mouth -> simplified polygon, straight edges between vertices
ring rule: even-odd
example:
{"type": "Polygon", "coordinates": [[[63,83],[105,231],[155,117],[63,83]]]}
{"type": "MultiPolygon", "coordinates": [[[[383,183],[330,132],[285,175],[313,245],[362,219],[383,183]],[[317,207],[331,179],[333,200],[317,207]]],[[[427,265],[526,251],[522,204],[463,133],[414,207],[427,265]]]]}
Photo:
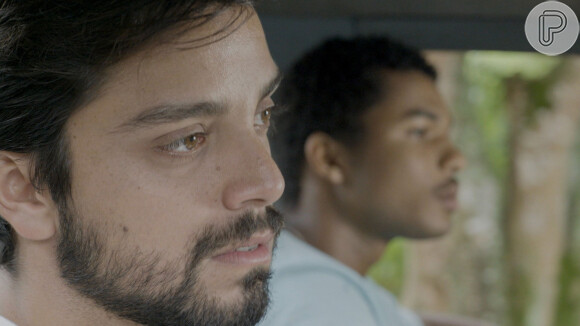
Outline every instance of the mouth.
{"type": "Polygon", "coordinates": [[[233,265],[253,265],[269,263],[272,257],[272,251],[274,239],[274,233],[270,230],[257,232],[247,240],[228,247],[212,257],[211,259],[217,262],[233,265]]]}
{"type": "Polygon", "coordinates": [[[458,183],[456,179],[452,178],[440,186],[435,189],[435,195],[442,204],[445,209],[450,213],[456,211],[458,207],[457,192],[458,194],[458,183]]]}

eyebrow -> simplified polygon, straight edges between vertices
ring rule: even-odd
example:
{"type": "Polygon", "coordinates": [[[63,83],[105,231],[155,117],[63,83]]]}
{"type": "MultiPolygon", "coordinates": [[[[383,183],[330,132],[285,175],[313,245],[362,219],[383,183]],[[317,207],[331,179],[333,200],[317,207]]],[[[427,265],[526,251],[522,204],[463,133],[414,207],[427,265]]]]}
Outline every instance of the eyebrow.
{"type": "Polygon", "coordinates": [[[423,117],[433,121],[436,121],[440,118],[436,114],[424,109],[419,108],[415,108],[404,113],[402,117],[402,121],[403,120],[419,117],[423,117]]]}
{"type": "MultiPolygon", "coordinates": [[[[146,110],[115,128],[112,133],[133,131],[135,129],[161,124],[175,122],[191,118],[208,117],[212,117],[224,115],[228,113],[229,109],[225,103],[219,102],[213,102],[201,102],[192,104],[174,105],[173,104],[156,106],[146,110]]],[[[265,85],[260,92],[259,101],[272,94],[278,87],[282,81],[283,75],[278,69],[276,76],[265,85]]]]}

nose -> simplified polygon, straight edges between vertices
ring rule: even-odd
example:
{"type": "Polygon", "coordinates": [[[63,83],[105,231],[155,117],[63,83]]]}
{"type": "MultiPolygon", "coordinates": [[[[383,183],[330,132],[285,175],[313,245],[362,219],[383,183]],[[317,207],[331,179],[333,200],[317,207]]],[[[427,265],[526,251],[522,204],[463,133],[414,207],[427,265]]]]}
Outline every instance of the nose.
{"type": "Polygon", "coordinates": [[[259,139],[255,139],[249,143],[237,147],[230,155],[237,155],[234,159],[231,167],[232,171],[223,191],[222,196],[223,205],[229,210],[246,210],[252,208],[262,208],[272,204],[281,197],[285,186],[283,177],[279,169],[271,156],[268,143],[259,139]]]}
{"type": "Polygon", "coordinates": [[[451,143],[448,149],[442,157],[440,163],[441,168],[443,169],[451,175],[452,175],[465,168],[467,162],[462,152],[454,145],[451,143]]]}

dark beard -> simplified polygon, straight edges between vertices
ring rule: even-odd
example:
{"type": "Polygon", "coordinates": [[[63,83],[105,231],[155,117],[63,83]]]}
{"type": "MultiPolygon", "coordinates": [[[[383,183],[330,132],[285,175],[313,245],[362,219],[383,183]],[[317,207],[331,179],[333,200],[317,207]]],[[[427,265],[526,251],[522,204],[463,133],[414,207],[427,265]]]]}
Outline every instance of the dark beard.
{"type": "Polygon", "coordinates": [[[114,248],[107,248],[102,234],[94,227],[82,224],[82,219],[67,209],[61,213],[61,237],[57,250],[62,276],[70,286],[84,296],[91,299],[108,312],[143,325],[158,326],[221,326],[234,325],[238,326],[255,325],[263,317],[269,301],[268,290],[269,270],[262,268],[253,269],[240,283],[243,293],[243,300],[234,304],[226,305],[217,298],[212,296],[211,290],[199,282],[199,263],[220,249],[232,243],[249,239],[255,232],[266,229],[272,229],[277,237],[283,225],[283,218],[275,209],[267,207],[265,218],[246,214],[236,218],[229,218],[233,222],[226,226],[218,228],[214,226],[207,227],[192,245],[184,268],[179,268],[180,261],[162,266],[159,254],[146,254],[138,250],[131,252],[124,247],[114,248]],[[175,279],[182,279],[179,283],[175,285],[175,279]]]}

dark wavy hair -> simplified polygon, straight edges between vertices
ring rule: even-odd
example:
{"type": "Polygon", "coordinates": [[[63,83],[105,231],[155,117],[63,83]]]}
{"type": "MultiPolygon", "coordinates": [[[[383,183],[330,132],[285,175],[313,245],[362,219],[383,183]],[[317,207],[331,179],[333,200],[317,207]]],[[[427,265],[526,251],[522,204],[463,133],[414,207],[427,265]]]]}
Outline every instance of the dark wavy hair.
{"type": "MultiPolygon", "coordinates": [[[[58,207],[62,209],[70,195],[71,188],[69,155],[64,129],[65,124],[73,112],[91,100],[105,80],[106,69],[142,49],[157,42],[169,42],[191,29],[205,24],[225,9],[234,6],[239,7],[239,14],[213,35],[201,37],[188,43],[189,48],[201,46],[226,36],[238,26],[253,5],[253,0],[87,0],[61,1],[38,0],[0,0],[0,150],[26,154],[30,156],[32,183],[38,190],[47,189],[58,207]]],[[[0,264],[5,264],[10,270],[13,266],[16,245],[13,231],[8,223],[0,217],[0,264]]]]}
{"type": "Polygon", "coordinates": [[[287,73],[278,93],[279,99],[287,108],[276,120],[275,131],[271,136],[271,140],[273,156],[283,173],[286,185],[284,194],[279,204],[289,209],[296,205],[300,195],[300,181],[305,162],[304,145],[309,135],[318,131],[323,132],[347,145],[356,145],[365,133],[360,119],[366,111],[378,101],[388,95],[388,91],[384,95],[384,73],[391,71],[419,71],[436,80],[436,71],[416,50],[386,37],[374,36],[361,36],[350,39],[336,38],[328,40],[307,53],[294,64],[287,73]]]}

